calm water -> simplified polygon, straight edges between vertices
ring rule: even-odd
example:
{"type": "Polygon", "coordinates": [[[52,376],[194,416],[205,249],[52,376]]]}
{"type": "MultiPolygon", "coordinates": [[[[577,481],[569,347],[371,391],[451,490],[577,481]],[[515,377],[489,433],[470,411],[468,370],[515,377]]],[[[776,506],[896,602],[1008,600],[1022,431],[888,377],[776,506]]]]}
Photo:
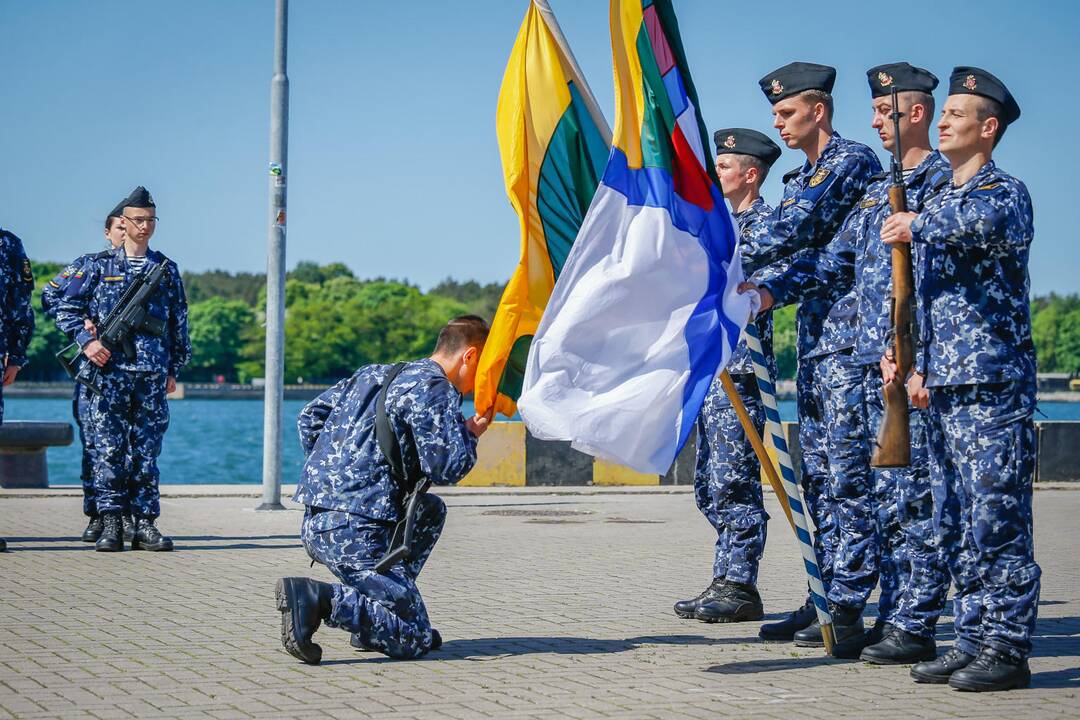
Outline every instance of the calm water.
{"type": "MultiPolygon", "coordinates": [[[[170,403],[171,421],[159,462],[162,483],[236,484],[261,482],[263,402],[254,400],[184,400],[170,403]]],[[[71,401],[61,399],[7,398],[5,416],[11,420],[71,421],[71,401]]],[[[305,403],[301,401],[284,401],[283,434],[284,455],[283,481],[288,484],[295,482],[302,464],[302,456],[295,425],[296,418],[305,403]]],[[[48,450],[50,482],[55,485],[79,482],[80,451],[77,440],[72,446],[48,450]]],[[[1080,403],[1046,402],[1038,407],[1047,417],[1037,414],[1035,419],[1080,420],[1080,403]]],[[[780,402],[781,416],[786,420],[795,420],[794,401],[780,402]]],[[[462,412],[469,416],[474,408],[467,401],[462,412]]]]}

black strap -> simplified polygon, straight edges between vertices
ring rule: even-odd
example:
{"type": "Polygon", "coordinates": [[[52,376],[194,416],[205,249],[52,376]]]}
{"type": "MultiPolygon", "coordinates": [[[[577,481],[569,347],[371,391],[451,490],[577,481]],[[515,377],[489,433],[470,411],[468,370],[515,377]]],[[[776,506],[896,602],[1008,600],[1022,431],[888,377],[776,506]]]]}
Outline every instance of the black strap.
{"type": "Polygon", "coordinates": [[[389,421],[386,406],[386,399],[389,387],[393,381],[407,364],[401,361],[390,368],[376,399],[376,420],[375,425],[377,441],[382,452],[390,466],[391,475],[401,488],[411,492],[411,486],[407,481],[403,459],[397,437],[389,421]]]}

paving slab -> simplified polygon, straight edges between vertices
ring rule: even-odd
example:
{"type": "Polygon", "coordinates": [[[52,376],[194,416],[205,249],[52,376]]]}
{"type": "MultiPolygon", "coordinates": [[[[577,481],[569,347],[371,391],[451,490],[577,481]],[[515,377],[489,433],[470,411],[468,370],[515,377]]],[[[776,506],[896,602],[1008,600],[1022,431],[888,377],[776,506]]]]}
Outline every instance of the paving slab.
{"type": "MultiPolygon", "coordinates": [[[[975,695],[911,683],[907,669],[828,659],[819,651],[757,640],[757,623],[714,625],[676,619],[670,607],[675,600],[696,594],[709,580],[713,537],[686,491],[503,489],[444,493],[450,510],[445,532],[419,582],[434,623],[446,639],[443,648],[419,661],[401,662],[351,649],[346,632],[324,628],[315,637],[325,650],[321,667],[304,666],[282,651],[272,589],[278,576],[303,575],[333,579],[322,566],[312,567],[297,537],[301,511],[254,512],[252,497],[186,489],[165,495],[160,527],[176,541],[175,553],[97,553],[77,538],[83,527],[79,499],[69,491],[0,494],[0,532],[10,543],[0,559],[0,718],[117,717],[233,718],[305,716],[403,718],[807,718],[1076,717],[1080,714],[1080,567],[1078,556],[1080,492],[1047,488],[1035,494],[1037,556],[1044,572],[1031,690],[975,695]]],[[[801,603],[805,585],[797,548],[774,496],[766,495],[772,522],[759,585],[770,620],[801,603]]],[[[938,633],[940,647],[953,638],[949,616],[938,633]]]]}

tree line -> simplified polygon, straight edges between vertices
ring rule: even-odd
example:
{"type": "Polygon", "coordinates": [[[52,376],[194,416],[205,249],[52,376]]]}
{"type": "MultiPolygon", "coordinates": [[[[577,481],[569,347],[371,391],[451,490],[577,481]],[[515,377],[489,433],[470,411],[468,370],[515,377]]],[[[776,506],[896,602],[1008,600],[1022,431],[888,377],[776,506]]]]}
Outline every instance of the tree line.
{"type": "MultiPolygon", "coordinates": [[[[501,296],[503,284],[446,279],[426,292],[405,280],[357,278],[345,264],[302,262],[286,275],[285,374],[287,382],[335,382],[365,364],[422,356],[431,352],[439,329],[452,317],[470,312],[491,321],[501,296]]],[[[189,303],[189,325],[194,354],[181,379],[191,382],[247,382],[264,375],[265,274],[212,271],[182,274],[189,303]]],[[[1080,296],[1051,294],[1032,300],[1033,332],[1041,372],[1080,373],[1080,296]]],[[[28,353],[31,362],[19,376],[25,380],[59,380],[64,375],[53,355],[67,343],[52,321],[45,318],[40,307],[40,294],[47,282],[64,267],[58,263],[38,262],[33,264],[37,280],[33,303],[38,327],[28,353]]],[[[794,378],[796,364],[794,307],[774,312],[774,346],[781,378],[794,378]]]]}

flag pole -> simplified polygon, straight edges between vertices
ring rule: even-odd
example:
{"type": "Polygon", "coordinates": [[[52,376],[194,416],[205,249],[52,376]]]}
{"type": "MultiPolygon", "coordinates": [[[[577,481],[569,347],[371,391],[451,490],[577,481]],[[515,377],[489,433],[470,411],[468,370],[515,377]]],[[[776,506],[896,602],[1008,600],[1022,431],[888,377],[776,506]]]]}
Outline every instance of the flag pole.
{"type": "Polygon", "coordinates": [[[767,365],[757,328],[752,321],[745,326],[744,335],[752,360],[766,419],[766,429],[770,436],[780,468],[779,479],[772,459],[765,453],[757,450],[761,440],[739,397],[727,371],[722,372],[721,379],[737,413],[741,407],[740,420],[747,435],[753,444],[756,439],[755,449],[772,487],[784,506],[799,544],[813,602],[827,653],[832,655],[835,642],[832,621],[814,547],[813,535],[807,522],[800,491],[781,424],[772,376],[767,365]]]}

